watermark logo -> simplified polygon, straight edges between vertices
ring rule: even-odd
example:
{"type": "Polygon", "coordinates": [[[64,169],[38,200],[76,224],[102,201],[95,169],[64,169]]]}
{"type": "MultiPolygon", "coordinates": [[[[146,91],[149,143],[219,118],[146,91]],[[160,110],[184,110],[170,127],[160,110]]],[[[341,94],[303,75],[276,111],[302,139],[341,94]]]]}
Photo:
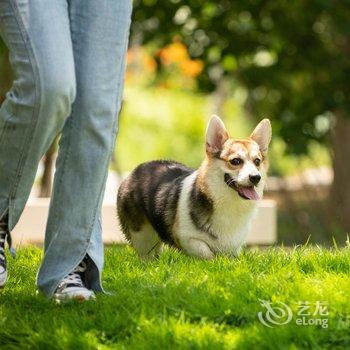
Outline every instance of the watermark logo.
{"type": "Polygon", "coordinates": [[[259,321],[264,325],[271,328],[288,324],[293,320],[297,326],[314,326],[319,325],[323,328],[328,328],[328,302],[324,301],[317,301],[313,303],[306,301],[299,301],[297,304],[297,312],[293,313],[292,308],[283,302],[275,302],[259,299],[260,304],[265,310],[258,312],[259,321]]]}
{"type": "Polygon", "coordinates": [[[291,308],[283,302],[272,302],[265,300],[259,299],[260,303],[266,310],[258,313],[258,317],[261,323],[268,327],[272,328],[275,325],[283,325],[288,323],[292,320],[293,314],[291,308]]]}

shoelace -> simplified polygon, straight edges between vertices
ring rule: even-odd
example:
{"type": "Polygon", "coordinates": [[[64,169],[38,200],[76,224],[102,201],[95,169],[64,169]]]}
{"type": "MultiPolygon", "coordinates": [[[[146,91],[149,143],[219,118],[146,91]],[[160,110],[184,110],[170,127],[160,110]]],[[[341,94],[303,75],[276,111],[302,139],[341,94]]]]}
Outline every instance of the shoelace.
{"type": "Polygon", "coordinates": [[[74,270],[63,279],[58,288],[59,289],[63,287],[68,287],[73,286],[80,287],[84,287],[84,284],[82,280],[81,275],[84,271],[85,272],[87,267],[85,262],[83,260],[74,270]]]}
{"type": "Polygon", "coordinates": [[[16,254],[16,250],[14,248],[13,249],[11,236],[8,229],[7,218],[7,216],[0,221],[0,262],[5,262],[5,242],[7,241],[9,248],[10,253],[13,258],[15,258],[16,254]]]}
{"type": "Polygon", "coordinates": [[[2,221],[0,223],[0,263],[4,264],[5,260],[5,244],[7,233],[7,226],[6,222],[2,221]]]}

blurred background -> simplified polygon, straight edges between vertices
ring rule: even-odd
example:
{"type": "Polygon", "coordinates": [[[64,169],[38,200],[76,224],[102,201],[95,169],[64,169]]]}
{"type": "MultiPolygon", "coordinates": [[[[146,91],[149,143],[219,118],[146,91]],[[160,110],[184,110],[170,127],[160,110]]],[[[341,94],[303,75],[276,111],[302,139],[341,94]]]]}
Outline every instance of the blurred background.
{"type": "MultiPolygon", "coordinates": [[[[350,19],[350,1],[312,0],[308,1],[262,0],[231,1],[227,0],[167,0],[135,0],[127,68],[124,98],[120,118],[120,128],[110,172],[120,179],[142,161],[161,158],[174,159],[196,168],[204,157],[204,132],[207,120],[213,112],[222,117],[233,137],[247,137],[258,121],[267,116],[272,122],[274,135],[270,153],[270,169],[265,198],[275,199],[278,205],[278,242],[286,245],[310,242],[327,245],[334,244],[343,245],[348,238],[347,234],[350,230],[350,19]]],[[[53,168],[57,147],[57,139],[41,162],[33,194],[44,198],[50,196],[53,168]]],[[[12,82],[12,75],[6,47],[0,42],[0,98],[2,102],[12,82]]]]}

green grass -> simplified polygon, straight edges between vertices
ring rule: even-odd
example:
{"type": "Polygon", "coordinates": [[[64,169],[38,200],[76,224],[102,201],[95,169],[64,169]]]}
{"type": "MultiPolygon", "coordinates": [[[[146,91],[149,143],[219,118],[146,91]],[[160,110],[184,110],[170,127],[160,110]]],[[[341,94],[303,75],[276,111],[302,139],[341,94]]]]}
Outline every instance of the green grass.
{"type": "Polygon", "coordinates": [[[343,349],[350,348],[350,252],[349,248],[328,250],[315,247],[298,248],[287,251],[277,248],[260,251],[248,250],[235,260],[221,257],[211,261],[202,261],[187,257],[178,252],[167,250],[159,260],[147,264],[141,263],[130,247],[113,246],[106,249],[106,268],[104,274],[105,287],[115,294],[111,296],[100,295],[95,302],[57,305],[53,302],[35,294],[35,274],[40,261],[41,251],[37,248],[21,249],[15,261],[10,260],[10,280],[6,288],[0,292],[0,349],[210,349],[343,349]],[[289,324],[268,328],[259,322],[257,313],[263,310],[259,303],[259,299],[284,302],[289,305],[295,314],[298,310],[297,303],[307,301],[313,305],[317,301],[327,301],[329,305],[329,327],[311,326],[299,326],[295,324],[295,315],[289,324]]]}

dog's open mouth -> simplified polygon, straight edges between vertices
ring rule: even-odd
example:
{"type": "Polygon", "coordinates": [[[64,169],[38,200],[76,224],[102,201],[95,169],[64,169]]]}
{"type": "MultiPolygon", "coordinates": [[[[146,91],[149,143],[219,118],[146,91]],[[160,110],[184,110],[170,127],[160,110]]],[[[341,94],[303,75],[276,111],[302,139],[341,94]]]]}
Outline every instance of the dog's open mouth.
{"type": "Polygon", "coordinates": [[[255,186],[246,186],[248,187],[243,186],[239,186],[235,180],[231,178],[229,174],[225,173],[224,179],[226,184],[231,188],[235,190],[239,195],[241,197],[244,199],[249,200],[259,200],[260,198],[254,187],[255,186]]]}

